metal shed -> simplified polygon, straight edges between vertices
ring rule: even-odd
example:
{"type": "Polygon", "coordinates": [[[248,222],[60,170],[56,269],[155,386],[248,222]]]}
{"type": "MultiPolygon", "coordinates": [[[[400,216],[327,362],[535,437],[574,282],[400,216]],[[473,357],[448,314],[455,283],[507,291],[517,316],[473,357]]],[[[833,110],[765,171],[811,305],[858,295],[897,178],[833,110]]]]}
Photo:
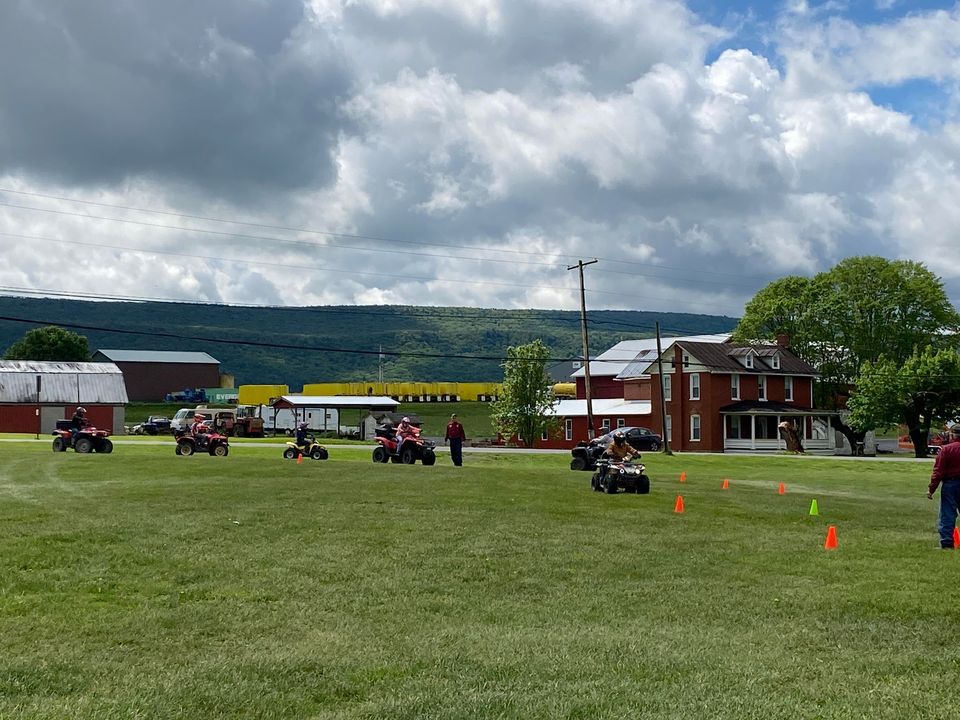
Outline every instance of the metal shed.
{"type": "Polygon", "coordinates": [[[91,363],[16,361],[0,361],[0,432],[22,432],[45,433],[53,428],[57,419],[71,416],[77,405],[86,406],[90,421],[99,427],[122,432],[124,419],[124,407],[128,400],[122,373],[113,363],[91,363]]]}

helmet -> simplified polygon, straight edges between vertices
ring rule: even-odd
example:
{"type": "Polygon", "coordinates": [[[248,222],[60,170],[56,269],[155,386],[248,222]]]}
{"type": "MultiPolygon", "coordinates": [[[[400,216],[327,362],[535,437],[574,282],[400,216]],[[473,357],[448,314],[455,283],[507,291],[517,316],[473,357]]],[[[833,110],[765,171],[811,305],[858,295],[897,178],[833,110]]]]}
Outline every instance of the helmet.
{"type": "Polygon", "coordinates": [[[623,433],[619,431],[614,433],[614,442],[618,445],[622,445],[625,441],[625,437],[623,433]]]}
{"type": "Polygon", "coordinates": [[[86,411],[86,409],[84,407],[80,406],[78,406],[76,410],[76,412],[80,414],[84,414],[86,411]]]}
{"type": "Polygon", "coordinates": [[[305,422],[300,422],[298,425],[298,429],[307,429],[308,425],[308,423],[304,421],[305,422]]]}
{"type": "Polygon", "coordinates": [[[202,414],[198,413],[194,415],[194,419],[197,420],[204,420],[205,418],[206,417],[202,414]]]}
{"type": "Polygon", "coordinates": [[[411,422],[409,417],[408,416],[404,416],[402,419],[402,422],[406,423],[410,423],[411,422]]]}

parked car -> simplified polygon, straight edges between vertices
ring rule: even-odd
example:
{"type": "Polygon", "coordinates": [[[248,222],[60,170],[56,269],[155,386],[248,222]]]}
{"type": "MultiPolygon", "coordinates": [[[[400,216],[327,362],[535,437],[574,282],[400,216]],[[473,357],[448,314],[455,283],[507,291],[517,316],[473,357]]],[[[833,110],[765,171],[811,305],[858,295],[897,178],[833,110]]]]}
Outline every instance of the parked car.
{"type": "Polygon", "coordinates": [[[149,416],[145,421],[133,426],[130,430],[130,434],[136,434],[157,435],[161,433],[171,433],[171,419],[160,416],[149,416]]]}
{"type": "Polygon", "coordinates": [[[572,458],[570,465],[572,470],[587,470],[592,471],[596,469],[597,460],[613,440],[613,434],[618,431],[624,434],[627,442],[636,450],[642,452],[646,451],[653,452],[659,451],[662,446],[662,437],[646,427],[624,427],[611,431],[588,442],[581,441],[571,450],[572,458]]]}

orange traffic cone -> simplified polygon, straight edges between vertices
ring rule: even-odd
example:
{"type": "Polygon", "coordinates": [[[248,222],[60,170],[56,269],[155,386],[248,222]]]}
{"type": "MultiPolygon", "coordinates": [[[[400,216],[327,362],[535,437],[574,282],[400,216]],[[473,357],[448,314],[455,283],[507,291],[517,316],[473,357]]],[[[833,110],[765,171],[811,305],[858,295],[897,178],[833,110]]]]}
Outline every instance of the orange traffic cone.
{"type": "Polygon", "coordinates": [[[686,475],[685,471],[681,471],[679,480],[682,484],[686,482],[686,475]]]}
{"type": "Polygon", "coordinates": [[[786,493],[786,488],[784,483],[780,481],[778,490],[778,494],[782,495],[786,493]]]}
{"type": "Polygon", "coordinates": [[[827,550],[837,549],[838,544],[835,526],[831,525],[828,529],[827,536],[823,547],[827,550]]]}
{"type": "Polygon", "coordinates": [[[678,495],[676,500],[674,512],[677,513],[684,513],[684,502],[682,496],[678,495]]]}
{"type": "Polygon", "coordinates": [[[955,549],[960,547],[960,528],[955,527],[953,533],[953,545],[955,549]]]}
{"type": "Polygon", "coordinates": [[[297,463],[298,465],[302,464],[303,458],[303,454],[301,453],[298,454],[297,463]]]}
{"type": "Polygon", "coordinates": [[[722,484],[722,490],[728,490],[729,488],[729,479],[725,478],[724,477],[722,484]]]}

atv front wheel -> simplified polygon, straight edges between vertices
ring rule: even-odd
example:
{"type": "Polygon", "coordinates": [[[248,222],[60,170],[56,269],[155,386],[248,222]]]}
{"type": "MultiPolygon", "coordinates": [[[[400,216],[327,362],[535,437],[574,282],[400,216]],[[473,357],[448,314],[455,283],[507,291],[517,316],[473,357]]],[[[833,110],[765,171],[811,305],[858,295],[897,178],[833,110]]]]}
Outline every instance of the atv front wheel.
{"type": "Polygon", "coordinates": [[[326,449],[322,447],[315,447],[311,453],[311,458],[314,460],[326,460],[328,457],[328,453],[326,449]]]}
{"type": "Polygon", "coordinates": [[[223,457],[227,456],[229,451],[227,445],[223,444],[217,444],[209,451],[211,456],[223,457]]]}
{"type": "Polygon", "coordinates": [[[112,453],[113,448],[113,444],[109,439],[103,438],[95,448],[95,451],[99,453],[106,454],[112,453]]]}
{"type": "Polygon", "coordinates": [[[409,465],[416,463],[416,457],[413,448],[408,447],[403,449],[400,459],[401,463],[409,465]]]}
{"type": "Polygon", "coordinates": [[[436,457],[435,453],[431,450],[423,450],[421,461],[424,466],[431,466],[435,465],[436,461],[436,457]]]}
{"type": "Polygon", "coordinates": [[[636,486],[636,492],[640,494],[649,494],[650,488],[650,480],[647,475],[643,474],[637,479],[636,486]]]}
{"type": "Polygon", "coordinates": [[[571,470],[580,471],[587,470],[587,462],[585,457],[581,456],[575,456],[571,461],[570,466],[571,470]]]}
{"type": "Polygon", "coordinates": [[[76,440],[74,444],[75,451],[78,453],[90,453],[93,449],[94,445],[91,439],[83,437],[76,440]]]}
{"type": "Polygon", "coordinates": [[[295,449],[291,448],[286,448],[283,452],[283,457],[288,460],[296,458],[298,453],[295,449]]]}

